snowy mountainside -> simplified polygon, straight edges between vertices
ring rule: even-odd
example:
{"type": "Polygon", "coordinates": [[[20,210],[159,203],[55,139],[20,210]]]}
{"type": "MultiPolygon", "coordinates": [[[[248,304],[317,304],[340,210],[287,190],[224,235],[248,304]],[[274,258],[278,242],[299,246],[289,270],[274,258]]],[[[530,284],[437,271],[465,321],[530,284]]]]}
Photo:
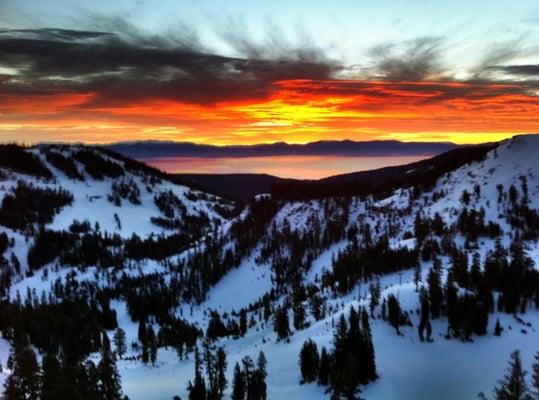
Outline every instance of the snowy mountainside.
{"type": "MultiPolygon", "coordinates": [[[[62,207],[46,227],[56,230],[68,230],[73,219],[88,219],[102,230],[118,233],[126,243],[134,232],[143,238],[171,231],[152,223],[151,217],[166,216],[156,205],[155,193],[170,190],[184,203],[189,215],[207,214],[208,228],[189,246],[180,246],[160,257],[137,257],[134,265],[128,250],[122,264],[78,265],[62,264],[62,257],[35,269],[33,276],[13,280],[6,294],[15,307],[43,307],[42,297],[52,303],[85,297],[97,304],[98,316],[112,314],[111,321],[91,327],[104,331],[112,341],[116,326],[125,330],[128,347],[118,364],[124,391],[132,399],[171,399],[175,394],[188,399],[187,387],[194,375],[194,348],[208,341],[225,349],[228,361],[226,398],[232,393],[233,365],[248,356],[255,360],[260,350],[266,354],[268,399],[327,399],[329,387],[314,382],[303,384],[297,356],[308,338],[330,351],[335,345],[334,336],[340,317],[359,307],[368,311],[378,378],[358,387],[363,399],[474,400],[480,390],[488,392],[502,374],[510,351],[522,349],[524,366],[529,370],[534,353],[539,350],[539,282],[536,269],[539,264],[539,135],[527,135],[502,142],[482,160],[469,163],[440,177],[433,186],[402,187],[382,198],[373,196],[317,199],[289,202],[261,195],[234,218],[222,210],[231,210],[227,201],[202,193],[196,201],[190,190],[164,181],[155,183],[151,194],[144,190],[148,178],[127,171],[123,177],[93,180],[77,160],[76,164],[87,183],[66,177],[47,163],[57,181],[25,176],[34,185],[63,188],[73,193],[73,203],[62,207]],[[119,208],[109,198],[113,182],[135,181],[140,190],[140,206],[121,196],[119,208]],[[141,325],[157,333],[156,360],[144,360],[145,345],[140,336],[141,325]],[[422,322],[425,298],[432,332],[427,340],[421,340],[417,332],[422,322]],[[393,295],[400,307],[397,320],[391,318],[387,309],[393,295]],[[440,283],[440,315],[434,316],[435,280],[440,283]],[[288,329],[281,339],[277,320],[284,312],[288,329]],[[460,316],[459,307],[470,307],[474,316],[460,316]],[[505,282],[517,282],[521,292],[512,292],[505,282]],[[121,229],[115,224],[114,213],[120,217],[121,229]],[[181,331],[179,338],[169,334],[172,329],[181,331]],[[495,333],[498,320],[503,332],[495,333]]],[[[17,244],[8,249],[24,260],[36,233],[2,228],[17,244]]],[[[9,324],[0,321],[0,329],[9,340],[0,342],[0,361],[5,368],[11,341],[9,324]]],[[[92,342],[80,357],[99,362],[99,347],[92,342]]],[[[2,194],[7,195],[20,175],[8,171],[2,194]]],[[[38,355],[46,351],[36,332],[30,330],[38,355]]],[[[46,163],[46,156],[38,149],[31,150],[46,163]]],[[[4,368],[3,379],[11,372],[4,368]]]]}
{"type": "MultiPolygon", "coordinates": [[[[72,196],[72,201],[62,206],[43,227],[55,231],[67,231],[74,229],[74,224],[88,224],[83,229],[93,229],[97,227],[99,231],[126,239],[136,234],[143,239],[181,233],[192,225],[199,225],[207,231],[221,225],[229,219],[233,208],[233,204],[216,196],[173,183],[165,175],[130,160],[96,148],[76,145],[71,146],[59,145],[40,145],[23,151],[34,156],[52,175],[48,177],[38,176],[7,168],[2,170],[4,176],[0,182],[0,201],[13,194],[16,187],[21,183],[37,189],[64,190],[72,196]],[[164,223],[175,218],[182,219],[193,218],[186,225],[169,226],[164,223]],[[160,208],[156,199],[160,196],[173,202],[169,204],[164,203],[160,208]]],[[[38,225],[16,229],[2,224],[0,231],[5,232],[14,242],[11,250],[17,257],[24,271],[26,267],[26,256],[38,225]]],[[[193,241],[200,237],[192,237],[193,241]]]]}
{"type": "MultiPolygon", "coordinates": [[[[434,187],[414,198],[413,188],[403,188],[382,199],[368,197],[364,199],[353,198],[348,209],[350,226],[360,221],[368,223],[375,227],[380,224],[380,218],[395,218],[402,227],[401,234],[412,228],[413,216],[417,213],[432,217],[438,212],[447,223],[454,223],[463,207],[479,211],[482,207],[485,211],[485,219],[501,224],[508,230],[510,229],[503,217],[504,212],[503,205],[497,200],[500,196],[500,188],[506,191],[503,195],[504,200],[510,194],[506,192],[513,185],[517,192],[517,196],[524,196],[523,185],[527,186],[528,205],[532,209],[539,209],[539,164],[537,155],[539,151],[539,135],[518,136],[502,143],[487,154],[484,160],[470,163],[439,178],[434,187]],[[471,196],[468,204],[463,204],[462,197],[464,190],[471,196]],[[368,210],[376,212],[375,217],[368,210]]],[[[313,200],[305,202],[292,202],[284,205],[274,219],[278,226],[286,219],[296,229],[304,230],[306,221],[314,215],[319,215],[326,201],[313,200]]],[[[391,240],[396,241],[400,239],[392,234],[391,240]]]]}
{"type": "Polygon", "coordinates": [[[432,192],[444,192],[444,197],[436,201],[431,200],[427,202],[424,212],[432,216],[436,211],[452,221],[462,205],[462,194],[465,190],[471,195],[471,199],[467,207],[478,210],[484,207],[486,214],[484,218],[503,223],[503,219],[499,217],[503,212],[500,204],[497,200],[500,195],[500,188],[507,189],[514,185],[520,197],[524,196],[523,187],[524,183],[527,187],[530,208],[535,209],[539,208],[539,164],[538,160],[539,142],[539,135],[527,135],[525,136],[517,136],[510,140],[501,143],[499,147],[489,152],[484,160],[466,165],[440,179],[436,187],[432,192]]]}

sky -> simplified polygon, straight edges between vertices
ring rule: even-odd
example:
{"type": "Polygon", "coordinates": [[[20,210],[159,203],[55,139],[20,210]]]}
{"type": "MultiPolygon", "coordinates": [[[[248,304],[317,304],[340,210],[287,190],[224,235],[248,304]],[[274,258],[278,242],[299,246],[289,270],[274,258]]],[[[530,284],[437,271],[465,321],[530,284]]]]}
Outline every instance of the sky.
{"type": "Polygon", "coordinates": [[[49,141],[101,143],[137,140],[172,140],[221,145],[277,142],[302,143],[319,140],[359,140],[448,141],[459,143],[476,143],[503,139],[520,133],[539,133],[539,3],[535,0],[446,1],[430,0],[255,1],[233,0],[180,1],[76,0],[0,0],[0,140],[30,143],[49,141]]]}

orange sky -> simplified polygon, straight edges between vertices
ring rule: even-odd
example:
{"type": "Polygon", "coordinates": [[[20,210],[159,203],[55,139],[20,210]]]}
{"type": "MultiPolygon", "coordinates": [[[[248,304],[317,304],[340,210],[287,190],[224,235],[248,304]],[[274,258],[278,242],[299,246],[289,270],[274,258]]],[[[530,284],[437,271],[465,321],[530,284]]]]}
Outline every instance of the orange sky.
{"type": "Polygon", "coordinates": [[[144,139],[187,141],[222,145],[285,141],[291,143],[302,143],[319,140],[351,139],[355,140],[392,139],[407,141],[450,141],[458,143],[474,143],[498,140],[520,133],[539,132],[539,97],[515,84],[436,82],[384,82],[341,80],[285,80],[274,82],[266,95],[204,104],[160,98],[143,98],[134,101],[102,99],[95,92],[52,92],[48,94],[0,94],[0,136],[3,141],[21,141],[31,143],[41,141],[83,141],[92,143],[144,139]]]}
{"type": "Polygon", "coordinates": [[[407,0],[384,0],[333,2],[291,1],[248,2],[235,0],[185,3],[179,9],[175,0],[162,0],[158,8],[151,2],[125,0],[92,2],[93,13],[86,13],[87,0],[0,1],[7,4],[0,13],[0,140],[30,143],[49,141],[100,143],[154,139],[223,145],[348,139],[355,140],[450,141],[461,144],[501,140],[516,134],[539,133],[539,25],[529,17],[539,13],[539,1],[527,0],[519,3],[487,0],[448,2],[411,2],[407,0]]]}

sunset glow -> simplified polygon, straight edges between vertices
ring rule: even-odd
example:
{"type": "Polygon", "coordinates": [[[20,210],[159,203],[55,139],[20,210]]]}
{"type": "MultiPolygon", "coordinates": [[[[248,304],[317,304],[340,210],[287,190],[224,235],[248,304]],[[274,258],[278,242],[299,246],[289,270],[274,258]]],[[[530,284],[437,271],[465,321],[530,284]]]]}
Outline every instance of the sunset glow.
{"type": "Polygon", "coordinates": [[[348,139],[362,140],[394,138],[405,141],[452,141],[458,143],[473,143],[503,139],[518,133],[534,132],[539,125],[539,100],[537,96],[520,91],[520,87],[495,84],[468,84],[444,82],[391,82],[290,80],[275,82],[268,97],[203,105],[163,99],[148,99],[141,102],[112,102],[94,106],[98,94],[88,93],[0,96],[0,130],[3,140],[19,140],[23,134],[28,142],[47,140],[101,142],[110,142],[118,140],[155,139],[220,144],[286,141],[292,143],[301,143],[323,139],[348,139]]]}
{"type": "Polygon", "coordinates": [[[78,141],[93,143],[154,139],[225,145],[277,142],[302,143],[320,140],[350,139],[354,140],[393,139],[405,141],[452,141],[460,144],[500,140],[517,134],[539,132],[539,61],[536,55],[537,26],[522,18],[535,10],[534,2],[523,2],[521,8],[502,4],[490,9],[491,2],[458,3],[452,12],[434,3],[415,7],[406,4],[406,19],[396,20],[390,11],[401,2],[374,2],[368,6],[344,1],[338,13],[326,4],[299,3],[290,7],[300,16],[306,32],[295,33],[281,3],[246,7],[239,2],[225,3],[230,12],[247,13],[251,18],[208,19],[206,9],[200,4],[183,5],[191,21],[184,21],[172,2],[165,1],[159,9],[148,4],[96,2],[96,8],[110,16],[84,14],[80,0],[69,2],[54,0],[46,7],[39,1],[7,1],[0,14],[0,140],[5,142],[78,141]],[[491,16],[492,22],[467,26],[463,15],[491,16]],[[518,26],[527,35],[516,38],[499,27],[518,26]],[[259,19],[267,13],[277,18],[273,23],[259,19]],[[30,27],[25,15],[35,16],[30,27]]]}

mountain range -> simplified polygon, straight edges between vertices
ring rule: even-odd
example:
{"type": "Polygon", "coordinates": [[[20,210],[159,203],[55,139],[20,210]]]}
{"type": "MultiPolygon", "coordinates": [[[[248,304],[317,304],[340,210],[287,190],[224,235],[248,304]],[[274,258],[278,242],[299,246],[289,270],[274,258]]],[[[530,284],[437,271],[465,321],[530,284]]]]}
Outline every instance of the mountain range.
{"type": "Polygon", "coordinates": [[[385,141],[358,141],[345,140],[341,141],[320,141],[303,144],[290,144],[283,142],[267,144],[245,145],[232,145],[220,146],[183,142],[161,141],[148,141],[120,142],[104,146],[108,149],[133,158],[176,157],[252,157],[286,155],[324,155],[369,156],[414,155],[435,155],[459,147],[455,144],[447,142],[403,142],[391,140],[385,141]]]}

